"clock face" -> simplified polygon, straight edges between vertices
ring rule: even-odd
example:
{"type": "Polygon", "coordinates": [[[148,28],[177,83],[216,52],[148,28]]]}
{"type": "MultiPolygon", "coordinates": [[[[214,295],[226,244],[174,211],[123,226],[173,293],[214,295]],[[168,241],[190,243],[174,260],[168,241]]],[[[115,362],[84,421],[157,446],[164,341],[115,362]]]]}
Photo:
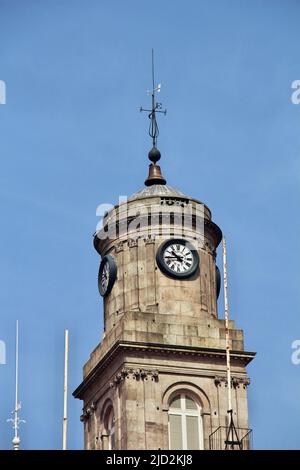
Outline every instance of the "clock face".
{"type": "Polygon", "coordinates": [[[107,254],[102,260],[100,265],[98,277],[98,285],[99,291],[101,296],[105,297],[109,294],[114,284],[116,277],[117,269],[115,261],[113,257],[107,254]]]}
{"type": "Polygon", "coordinates": [[[157,254],[157,264],[164,273],[176,278],[186,278],[192,276],[199,266],[199,257],[196,249],[191,244],[191,243],[183,239],[172,239],[163,243],[159,248],[157,254]]]}
{"type": "Polygon", "coordinates": [[[103,293],[104,291],[104,294],[107,290],[108,285],[109,281],[109,265],[108,261],[106,261],[103,266],[99,281],[100,281],[100,287],[103,293]]]}
{"type": "Polygon", "coordinates": [[[220,271],[217,265],[216,266],[216,288],[217,300],[218,298],[220,293],[221,283],[221,276],[220,271]]]}

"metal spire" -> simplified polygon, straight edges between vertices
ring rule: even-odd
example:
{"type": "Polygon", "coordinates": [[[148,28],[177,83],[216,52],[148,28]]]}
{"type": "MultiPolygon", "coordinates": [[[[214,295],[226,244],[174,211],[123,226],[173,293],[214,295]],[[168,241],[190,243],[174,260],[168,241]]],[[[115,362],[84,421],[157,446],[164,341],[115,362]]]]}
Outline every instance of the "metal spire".
{"type": "Polygon", "coordinates": [[[162,113],[166,115],[166,109],[162,110],[162,104],[156,101],[156,93],[159,93],[161,90],[161,84],[155,85],[154,60],[154,52],[152,48],[152,90],[147,90],[147,94],[150,95],[151,94],[152,105],[151,109],[145,109],[142,107],[140,108],[140,112],[149,112],[148,116],[150,120],[149,130],[149,134],[152,140],[152,148],[149,153],[148,157],[151,162],[149,169],[149,175],[145,182],[145,185],[148,186],[155,184],[166,184],[166,181],[162,175],[161,176],[160,167],[155,163],[161,158],[161,154],[157,148],[157,141],[159,134],[159,130],[156,117],[156,113],[162,113]]]}
{"type": "Polygon", "coordinates": [[[147,94],[150,95],[151,93],[152,101],[152,106],[151,110],[149,109],[140,108],[140,112],[149,112],[148,116],[150,120],[149,130],[149,134],[152,139],[153,147],[157,147],[157,139],[159,135],[159,130],[156,118],[156,113],[162,113],[166,115],[167,110],[162,110],[162,104],[156,101],[156,91],[158,94],[161,90],[161,84],[155,85],[154,61],[154,51],[152,48],[152,90],[147,90],[147,94]]]}
{"type": "Polygon", "coordinates": [[[7,420],[7,422],[12,422],[12,426],[14,430],[14,436],[12,440],[13,450],[19,450],[20,446],[20,442],[19,431],[20,423],[25,423],[25,420],[19,419],[19,412],[21,408],[21,404],[18,400],[18,388],[19,376],[18,378],[19,370],[19,330],[18,319],[16,322],[16,352],[15,375],[15,407],[12,413],[14,417],[7,420]]]}

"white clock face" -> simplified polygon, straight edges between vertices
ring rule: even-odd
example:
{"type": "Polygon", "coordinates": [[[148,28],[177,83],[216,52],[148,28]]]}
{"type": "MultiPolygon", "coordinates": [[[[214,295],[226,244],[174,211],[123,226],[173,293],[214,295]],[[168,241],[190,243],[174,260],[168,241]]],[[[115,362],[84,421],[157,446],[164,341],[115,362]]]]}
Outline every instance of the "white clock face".
{"type": "Polygon", "coordinates": [[[100,286],[101,290],[103,293],[104,294],[106,293],[109,282],[110,275],[109,268],[109,264],[107,260],[103,265],[102,272],[100,275],[100,286]]]}
{"type": "Polygon", "coordinates": [[[194,257],[190,249],[186,246],[179,243],[175,243],[168,246],[165,250],[163,254],[163,258],[166,265],[175,273],[184,273],[190,270],[194,262],[194,257]]]}
{"type": "Polygon", "coordinates": [[[157,263],[161,270],[166,274],[176,278],[187,278],[193,275],[197,271],[199,264],[199,257],[197,251],[189,241],[182,239],[171,239],[162,243],[158,250],[156,257],[157,263]]]}
{"type": "Polygon", "coordinates": [[[110,255],[106,255],[102,260],[100,265],[98,277],[98,284],[99,292],[101,296],[106,297],[110,292],[113,286],[116,279],[117,269],[116,263],[114,258],[110,255]]]}

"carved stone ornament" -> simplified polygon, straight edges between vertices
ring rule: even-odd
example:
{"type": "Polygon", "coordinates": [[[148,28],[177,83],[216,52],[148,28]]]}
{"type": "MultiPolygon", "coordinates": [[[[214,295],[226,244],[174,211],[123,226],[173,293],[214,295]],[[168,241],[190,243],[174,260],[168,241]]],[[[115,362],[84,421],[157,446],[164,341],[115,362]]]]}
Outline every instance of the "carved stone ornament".
{"type": "Polygon", "coordinates": [[[120,242],[116,244],[115,248],[115,252],[118,253],[124,250],[124,246],[123,242],[120,242]]]}
{"type": "Polygon", "coordinates": [[[137,237],[136,239],[134,239],[130,238],[132,239],[128,239],[128,244],[129,248],[137,247],[138,245],[138,241],[137,237]]]}
{"type": "Polygon", "coordinates": [[[93,401],[90,406],[89,406],[85,409],[83,409],[83,412],[81,416],[80,417],[80,421],[83,422],[87,421],[90,417],[96,410],[97,408],[97,406],[93,401]]]}
{"type": "Polygon", "coordinates": [[[155,244],[155,235],[147,235],[149,236],[144,238],[145,245],[150,244],[155,244]]]}
{"type": "Polygon", "coordinates": [[[171,206],[175,206],[184,207],[189,204],[189,202],[188,200],[184,200],[171,198],[161,198],[161,205],[171,206]]]}
{"type": "Polygon", "coordinates": [[[122,370],[115,375],[112,381],[109,385],[112,389],[112,387],[116,387],[123,383],[126,378],[132,379],[135,380],[148,380],[148,378],[152,380],[153,381],[157,382],[159,378],[159,374],[157,370],[135,369],[131,369],[123,368],[122,370]]]}
{"type": "MultiPolygon", "coordinates": [[[[240,377],[232,376],[231,379],[231,387],[236,388],[240,388],[238,387],[243,386],[243,388],[245,388],[250,384],[250,380],[249,377],[240,377]]],[[[227,379],[225,376],[215,376],[214,381],[215,384],[218,388],[218,386],[222,386],[222,382],[226,388],[228,384],[227,379]]]]}

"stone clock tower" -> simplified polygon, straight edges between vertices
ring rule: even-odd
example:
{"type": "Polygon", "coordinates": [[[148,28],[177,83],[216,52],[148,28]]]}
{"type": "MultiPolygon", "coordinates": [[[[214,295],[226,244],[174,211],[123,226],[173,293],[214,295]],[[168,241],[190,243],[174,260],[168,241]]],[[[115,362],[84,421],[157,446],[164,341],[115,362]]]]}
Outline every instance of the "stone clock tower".
{"type": "MultiPolygon", "coordinates": [[[[84,367],[83,381],[73,394],[83,401],[83,413],[81,417],[84,427],[85,449],[221,449],[226,447],[229,426],[227,396],[225,321],[218,318],[217,299],[220,287],[220,273],[216,265],[216,250],[222,238],[221,230],[212,220],[211,212],[205,204],[167,185],[157,162],[161,156],[156,145],[157,131],[156,114],[160,108],[155,101],[155,90],[153,86],[150,135],[153,139],[153,148],[149,153],[150,165],[145,187],[111,210],[104,219],[103,228],[94,235],[94,247],[101,257],[99,273],[99,290],[104,302],[104,332],[102,340],[92,353],[84,367]]],[[[232,414],[234,422],[235,438],[229,443],[249,450],[251,432],[248,428],[247,389],[249,382],[245,367],[254,358],[254,353],[244,351],[243,332],[235,327],[234,321],[229,321],[231,368],[232,414]]]]}

